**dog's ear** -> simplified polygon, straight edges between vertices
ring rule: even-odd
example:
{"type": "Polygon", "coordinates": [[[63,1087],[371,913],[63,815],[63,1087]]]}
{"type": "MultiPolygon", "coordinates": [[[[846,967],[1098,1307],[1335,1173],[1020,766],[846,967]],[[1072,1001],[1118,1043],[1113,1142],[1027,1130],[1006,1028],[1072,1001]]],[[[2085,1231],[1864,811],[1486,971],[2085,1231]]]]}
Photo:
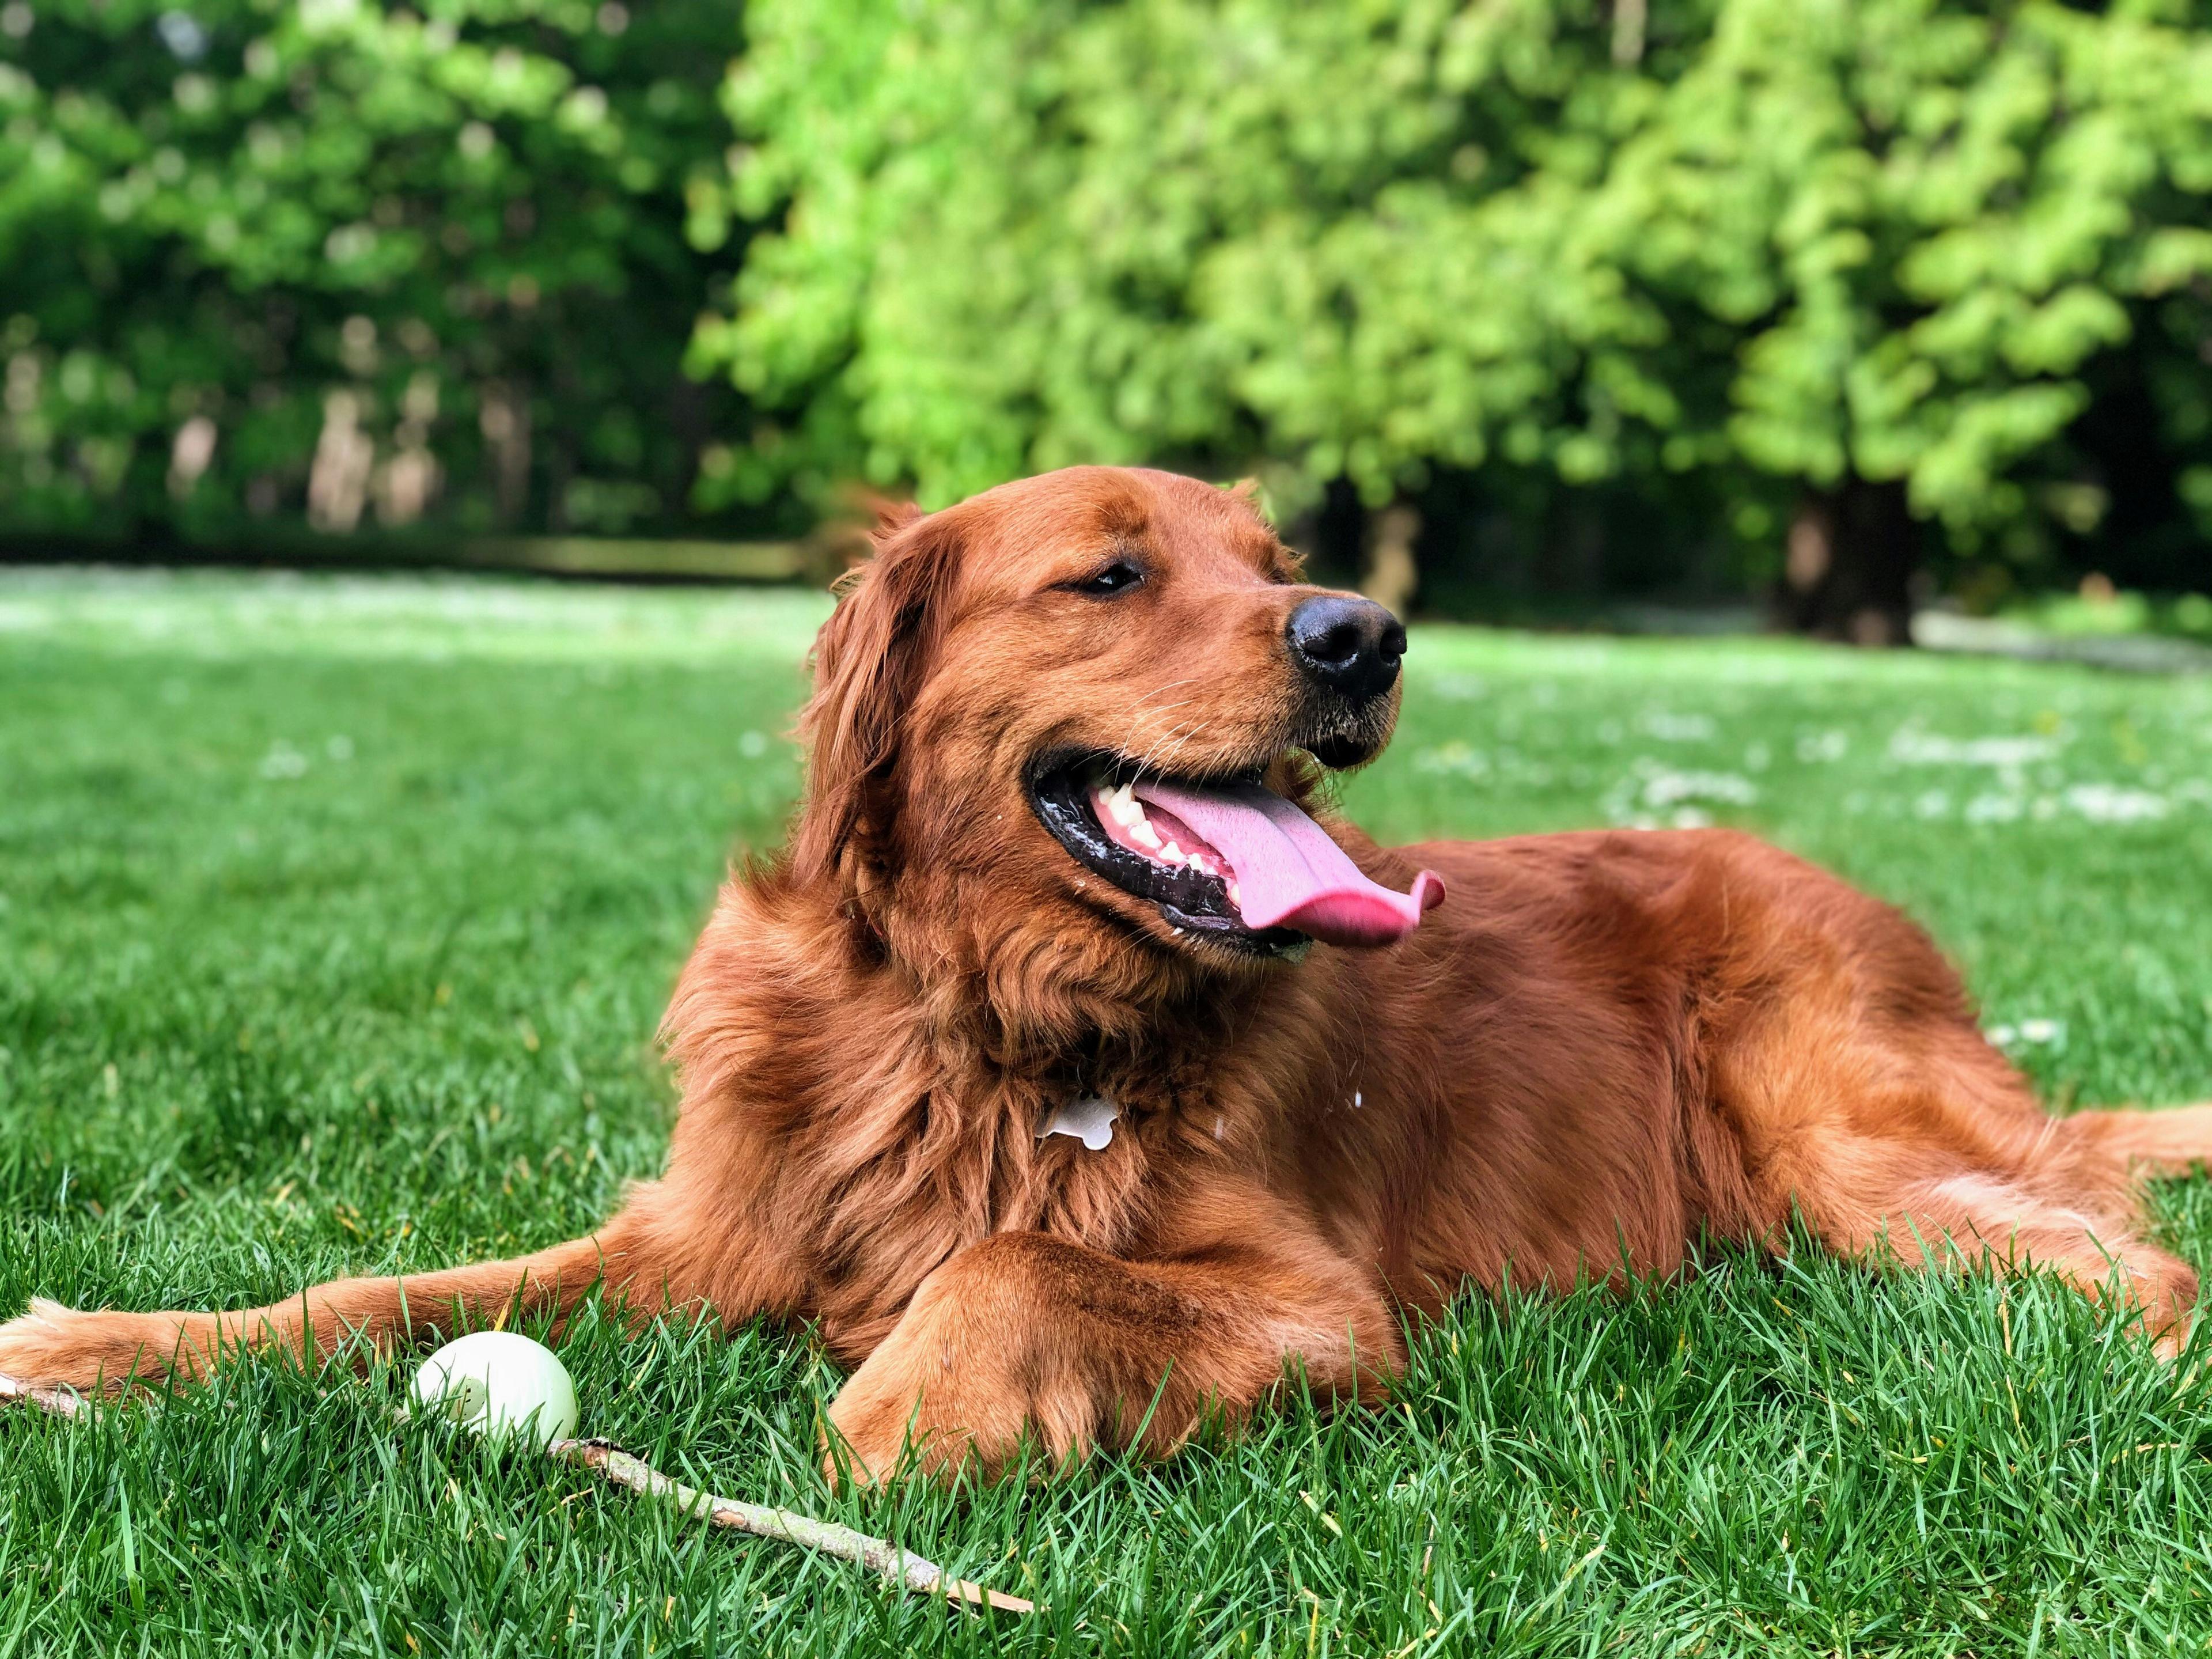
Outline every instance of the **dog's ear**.
{"type": "Polygon", "coordinates": [[[791,846],[791,871],[804,882],[833,876],[857,832],[878,816],[878,802],[896,757],[900,715],[918,690],[939,623],[939,598],[953,567],[958,534],[943,514],[926,518],[916,507],[880,508],[872,557],[852,568],[837,585],[840,603],[817,637],[813,655],[814,690],[799,720],[799,734],[809,748],[805,803],[791,846]]]}

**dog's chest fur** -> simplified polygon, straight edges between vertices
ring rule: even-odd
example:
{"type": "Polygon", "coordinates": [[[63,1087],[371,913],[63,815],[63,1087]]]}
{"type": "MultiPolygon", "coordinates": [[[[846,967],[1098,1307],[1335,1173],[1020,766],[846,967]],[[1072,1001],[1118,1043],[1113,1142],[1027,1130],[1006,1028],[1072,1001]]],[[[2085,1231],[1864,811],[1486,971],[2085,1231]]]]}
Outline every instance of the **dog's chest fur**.
{"type": "Polygon", "coordinates": [[[996,1233],[1039,1231],[1118,1256],[1143,1252],[1180,1191],[1206,1171],[1264,1157],[1271,1108],[1239,1064],[1192,1052],[1012,1072],[970,1061],[916,1070],[902,1102],[840,1100],[816,1126],[795,1126],[785,1199],[810,1220],[794,1232],[805,1239],[811,1297],[836,1348],[865,1351],[893,1323],[923,1278],[963,1247],[996,1233]],[[1110,1102],[1116,1114],[1110,1140],[1095,1150],[1074,1136],[1042,1133],[1069,1100],[1095,1096],[1110,1102]]]}
{"type": "Polygon", "coordinates": [[[672,1051],[683,1067],[685,1098],[672,1163],[714,1167],[721,1212],[747,1218],[747,1232],[775,1259],[776,1299],[790,1312],[818,1320],[833,1349],[863,1354],[890,1328],[927,1274],[964,1247],[1003,1232],[1039,1231],[1125,1259],[1175,1243],[1194,1187],[1260,1180],[1280,1156],[1286,1127],[1328,1042],[1306,994],[1279,980],[1272,993],[1218,995],[1138,1021],[1121,1009],[1111,1033],[1071,1018],[1053,1032],[988,1024],[984,1002],[857,959],[843,945],[840,920],[798,897],[733,882],[688,968],[668,1017],[672,1051]],[[1104,1096],[1118,1113],[1110,1142],[1094,1151],[1073,1136],[1041,1134],[1060,1108],[1084,1096],[1104,1096]]]}

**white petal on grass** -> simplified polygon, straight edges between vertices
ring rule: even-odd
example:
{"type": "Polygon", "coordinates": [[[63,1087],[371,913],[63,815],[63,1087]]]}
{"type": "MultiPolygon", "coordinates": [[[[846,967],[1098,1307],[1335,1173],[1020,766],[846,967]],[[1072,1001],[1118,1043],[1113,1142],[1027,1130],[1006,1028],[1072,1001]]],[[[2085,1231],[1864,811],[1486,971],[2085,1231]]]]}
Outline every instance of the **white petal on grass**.
{"type": "Polygon", "coordinates": [[[1927,732],[1908,725],[1893,732],[1888,748],[1889,758],[1904,764],[1972,766],[2014,768],[2056,757],[2059,746],[2054,739],[2038,736],[1987,736],[1960,739],[1927,732]]]}
{"type": "Polygon", "coordinates": [[[258,764],[258,775],[265,779],[281,781],[295,779],[304,775],[309,768],[308,757],[280,738],[275,742],[258,764]]]}
{"type": "Polygon", "coordinates": [[[1638,759],[1632,773],[1608,790],[1601,808],[1611,822],[1638,828],[1656,828],[1662,822],[1676,828],[1701,828],[1711,823],[1711,815],[1696,803],[1748,806],[1759,799],[1759,788],[1750,779],[1733,773],[1674,769],[1648,757],[1638,759]]]}
{"type": "Polygon", "coordinates": [[[1689,800],[1703,800],[1748,806],[1759,799],[1758,787],[1749,779],[1736,774],[1710,771],[1680,771],[1658,768],[1644,775],[1642,797],[1645,805],[1657,807],[1689,800]]]}
{"type": "Polygon", "coordinates": [[[2063,1048],[2068,1029],[2063,1020],[2044,1018],[2032,1018],[2021,1020],[2016,1024],[2001,1024],[1985,1028],[1984,1036],[1992,1044],[2008,1049],[2023,1047],[2063,1048]]]}
{"type": "Polygon", "coordinates": [[[1983,793],[1969,801],[1964,811],[1965,820],[1970,823],[1993,823],[2014,822],[2022,817],[2027,810],[2027,801],[2016,795],[1983,793]]]}
{"type": "Polygon", "coordinates": [[[1717,724],[1711,716],[1698,714],[1679,714],[1663,711],[1652,711],[1644,715],[1639,722],[1639,727],[1650,736],[1666,742],[1689,742],[1709,741],[1717,734],[1717,724]]]}
{"type": "Polygon", "coordinates": [[[2092,823],[2122,823],[2154,821],[2166,817],[2171,811],[2171,802],[2164,796],[2142,790],[2095,782],[2074,785],[2064,792],[2063,800],[2068,807],[2092,823]]]}

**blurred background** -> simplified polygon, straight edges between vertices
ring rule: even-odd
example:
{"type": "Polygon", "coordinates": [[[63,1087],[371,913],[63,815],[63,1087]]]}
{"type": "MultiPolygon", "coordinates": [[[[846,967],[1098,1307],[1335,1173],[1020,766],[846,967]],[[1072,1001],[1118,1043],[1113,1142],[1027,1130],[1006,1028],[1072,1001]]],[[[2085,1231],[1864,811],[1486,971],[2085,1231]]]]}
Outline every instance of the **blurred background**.
{"type": "Polygon", "coordinates": [[[0,557],[337,564],[457,563],[689,577],[816,577],[834,568],[866,494],[944,502],[1007,477],[1074,461],[1152,462],[1225,480],[1249,475],[1321,573],[1419,613],[1539,623],[1772,625],[1871,645],[1908,639],[1914,617],[2100,634],[2212,635],[2212,6],[2168,0],[2075,5],[1925,0],[0,0],[0,557]]]}
{"type": "MultiPolygon", "coordinates": [[[[585,1233],[662,1164],[678,1097],[654,1024],[731,858],[778,846],[800,785],[804,659],[872,497],[932,503],[1065,462],[1140,462],[1250,479],[1317,572],[1420,617],[1390,752],[1342,784],[1345,809],[1382,841],[1706,823],[1754,831],[1906,908],[1966,970],[1990,1035],[2055,1105],[2212,1098],[2212,676],[1966,658],[1966,651],[2212,670],[2212,0],[0,0],[0,1308],[251,1305],[328,1278],[508,1255],[585,1233]]],[[[589,1327],[563,1342],[594,1429],[707,1486],[844,1518],[1058,1609],[1030,1643],[1072,1653],[2018,1653],[2203,1649],[2212,1606],[2212,1419],[2122,1330],[2057,1283],[1975,1285],[1711,1252],[1694,1281],[1550,1310],[1462,1301],[1386,1413],[1293,1414],[1232,1447],[988,1501],[827,1493],[811,1472],[835,1368],[800,1335],[589,1327]]],[[[975,1653],[1003,1632],[777,1554],[674,1530],[421,1422],[394,1438],[396,1383],[255,1364],[161,1407],[0,1431],[0,1659],[28,1653],[975,1653]]],[[[2212,1267],[2212,1182],[2161,1183],[2156,1236],[2212,1267]]]]}

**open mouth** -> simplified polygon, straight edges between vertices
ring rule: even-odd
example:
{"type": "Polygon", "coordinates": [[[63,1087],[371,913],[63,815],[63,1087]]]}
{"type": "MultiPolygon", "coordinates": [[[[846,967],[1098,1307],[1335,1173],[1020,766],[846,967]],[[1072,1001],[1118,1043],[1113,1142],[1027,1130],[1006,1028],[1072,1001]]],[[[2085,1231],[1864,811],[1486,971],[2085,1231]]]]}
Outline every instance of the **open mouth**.
{"type": "Polygon", "coordinates": [[[1423,871],[1408,893],[1397,893],[1367,878],[1318,823],[1291,801],[1266,787],[1258,771],[1200,780],[1165,779],[1146,774],[1125,757],[1097,753],[1047,757],[1032,774],[1029,793],[1040,820],[1077,861],[1126,893],[1154,904],[1171,927],[1252,954],[1280,954],[1314,939],[1352,946],[1378,946],[1402,938],[1443,895],[1440,878],[1423,871]]]}

